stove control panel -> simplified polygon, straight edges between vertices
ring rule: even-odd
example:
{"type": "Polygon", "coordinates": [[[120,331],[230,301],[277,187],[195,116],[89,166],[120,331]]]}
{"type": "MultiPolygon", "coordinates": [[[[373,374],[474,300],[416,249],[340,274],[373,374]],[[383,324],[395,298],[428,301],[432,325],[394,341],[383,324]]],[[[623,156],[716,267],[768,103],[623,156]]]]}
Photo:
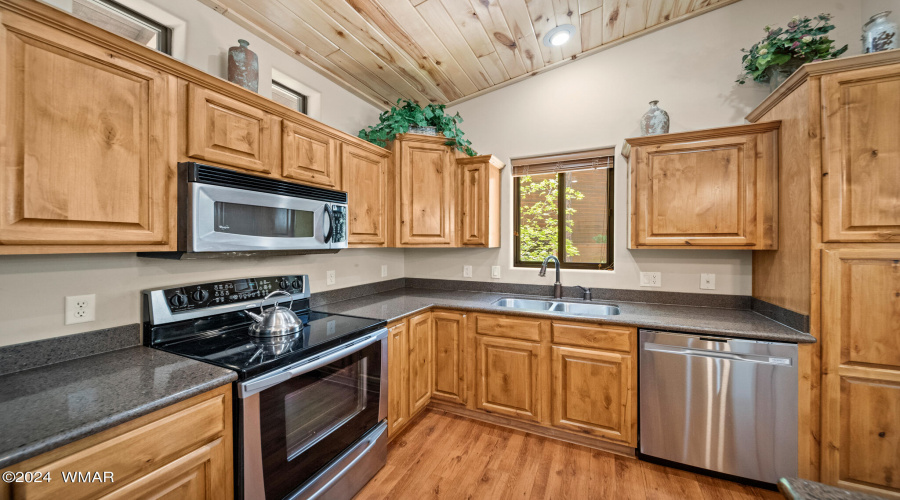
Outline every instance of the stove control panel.
{"type": "Polygon", "coordinates": [[[262,300],[265,296],[274,291],[282,290],[292,294],[302,294],[304,291],[305,275],[289,275],[287,276],[278,276],[230,280],[185,286],[162,290],[163,294],[171,312],[175,313],[209,307],[262,300]]]}

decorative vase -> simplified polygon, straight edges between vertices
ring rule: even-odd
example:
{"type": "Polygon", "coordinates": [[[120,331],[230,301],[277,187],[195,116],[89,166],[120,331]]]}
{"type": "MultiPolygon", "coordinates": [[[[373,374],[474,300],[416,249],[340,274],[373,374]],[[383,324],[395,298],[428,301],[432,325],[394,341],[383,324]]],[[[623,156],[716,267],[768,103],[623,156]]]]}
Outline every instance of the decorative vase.
{"type": "Polygon", "coordinates": [[[668,113],[657,106],[659,100],[654,100],[649,103],[651,107],[642,117],[640,124],[641,134],[642,136],[662,134],[668,133],[669,129],[669,117],[668,113]]]}
{"type": "Polygon", "coordinates": [[[786,64],[775,66],[771,66],[766,69],[766,73],[768,77],[768,82],[771,92],[776,89],[795,72],[803,65],[803,61],[799,59],[790,59],[786,64]]]}
{"type": "Polygon", "coordinates": [[[863,53],[871,53],[898,48],[898,24],[887,19],[891,12],[890,10],[873,15],[870,19],[863,27],[863,53]]]}
{"type": "Polygon", "coordinates": [[[258,92],[259,69],[258,60],[258,56],[248,48],[249,43],[245,39],[238,40],[239,46],[229,48],[228,57],[228,80],[233,83],[237,84],[251,91],[258,92]]]}

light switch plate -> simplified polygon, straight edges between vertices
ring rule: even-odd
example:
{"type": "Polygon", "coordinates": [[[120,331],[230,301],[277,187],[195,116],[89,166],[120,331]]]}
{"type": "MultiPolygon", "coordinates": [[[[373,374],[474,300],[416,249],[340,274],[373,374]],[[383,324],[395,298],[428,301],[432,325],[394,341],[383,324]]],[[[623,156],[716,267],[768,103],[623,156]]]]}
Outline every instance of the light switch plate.
{"type": "Polygon", "coordinates": [[[640,272],[640,286],[645,287],[661,287],[661,272],[640,272]]]}
{"type": "Polygon", "coordinates": [[[472,270],[472,266],[468,265],[464,265],[463,268],[463,277],[466,277],[471,278],[473,275],[472,270]]]}
{"type": "Polygon", "coordinates": [[[701,273],[700,278],[700,289],[706,289],[713,290],[716,288],[715,281],[715,274],[701,273]]]}
{"type": "Polygon", "coordinates": [[[387,277],[388,275],[388,266],[386,265],[382,265],[381,268],[381,277],[387,277]]]}
{"type": "Polygon", "coordinates": [[[491,269],[491,277],[494,279],[500,279],[501,277],[501,273],[500,266],[492,266],[491,269]]]}
{"type": "Polygon", "coordinates": [[[326,285],[334,285],[336,282],[336,275],[334,270],[331,270],[326,272],[326,285]]]}

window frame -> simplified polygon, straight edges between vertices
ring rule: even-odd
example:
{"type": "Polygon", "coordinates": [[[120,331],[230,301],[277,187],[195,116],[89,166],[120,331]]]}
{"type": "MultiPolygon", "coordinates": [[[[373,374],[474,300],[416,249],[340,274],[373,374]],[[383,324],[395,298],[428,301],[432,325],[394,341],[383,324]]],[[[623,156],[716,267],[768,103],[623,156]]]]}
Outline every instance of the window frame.
{"type": "Polygon", "coordinates": [[[174,57],[173,50],[173,28],[144,14],[133,9],[114,0],[88,0],[118,14],[135,19],[158,30],[160,34],[158,38],[156,51],[174,57]]]}
{"type": "Polygon", "coordinates": [[[309,96],[302,93],[289,86],[282,83],[273,78],[271,81],[272,88],[278,87],[278,89],[284,92],[296,95],[300,98],[299,100],[301,103],[301,109],[293,109],[296,111],[308,116],[309,96]]]}
{"type": "MultiPolygon", "coordinates": [[[[607,174],[607,200],[608,210],[607,233],[607,250],[608,260],[607,264],[595,263],[583,263],[565,262],[564,255],[566,236],[558,237],[558,246],[556,256],[560,261],[560,269],[614,270],[614,168],[609,168],[607,174]]],[[[514,177],[514,226],[513,230],[514,244],[514,252],[513,267],[532,268],[540,268],[543,262],[525,261],[520,259],[520,225],[521,177],[514,177]]],[[[565,228],[565,189],[558,189],[557,214],[558,228],[565,228]]],[[[557,178],[558,186],[565,186],[564,182],[567,172],[557,172],[557,178]]]]}

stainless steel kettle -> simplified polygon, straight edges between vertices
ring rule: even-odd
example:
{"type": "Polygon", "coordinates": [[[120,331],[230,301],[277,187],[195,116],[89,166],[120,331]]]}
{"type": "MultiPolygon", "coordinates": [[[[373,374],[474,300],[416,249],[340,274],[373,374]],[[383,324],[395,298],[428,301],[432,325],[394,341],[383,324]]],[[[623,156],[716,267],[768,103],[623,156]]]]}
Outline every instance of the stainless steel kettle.
{"type": "Polygon", "coordinates": [[[302,322],[290,308],[293,302],[293,298],[291,294],[282,290],[278,290],[268,294],[260,303],[260,309],[261,315],[249,311],[245,311],[255,322],[250,326],[249,331],[250,335],[258,337],[276,337],[295,334],[301,331],[303,326],[302,322]],[[270,298],[279,294],[286,295],[291,298],[291,302],[287,308],[278,305],[277,302],[268,311],[263,308],[264,303],[270,298]]]}

